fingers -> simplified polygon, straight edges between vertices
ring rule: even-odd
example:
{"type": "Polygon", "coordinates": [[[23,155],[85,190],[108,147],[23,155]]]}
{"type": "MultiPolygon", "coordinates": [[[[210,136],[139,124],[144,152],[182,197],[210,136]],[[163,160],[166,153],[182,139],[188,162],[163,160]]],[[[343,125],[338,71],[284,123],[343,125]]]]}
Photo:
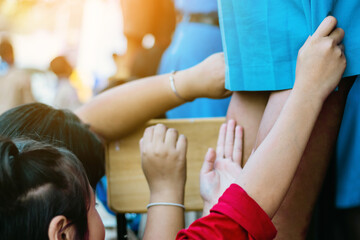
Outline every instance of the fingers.
{"type": "Polygon", "coordinates": [[[235,131],[235,137],[233,153],[233,161],[241,166],[242,159],[243,143],[243,128],[240,126],[236,126],[235,131]]]}
{"type": "Polygon", "coordinates": [[[227,124],[226,134],[225,141],[225,146],[224,144],[225,150],[225,158],[232,158],[233,153],[234,141],[234,136],[235,126],[236,124],[234,120],[232,119],[230,119],[227,124]]]}
{"type": "Polygon", "coordinates": [[[144,140],[142,137],[139,142],[140,150],[141,154],[144,150],[144,145],[143,147],[144,141],[144,140]]]}
{"type": "Polygon", "coordinates": [[[219,130],[219,134],[218,139],[216,150],[216,155],[219,157],[223,157],[224,155],[224,148],[226,133],[227,124],[225,123],[223,124],[222,124],[219,130]]]}
{"type": "Polygon", "coordinates": [[[216,157],[216,154],[214,150],[215,149],[209,148],[205,156],[203,164],[200,172],[205,174],[212,171],[214,168],[215,161],[216,157]]]}
{"type": "Polygon", "coordinates": [[[163,144],[167,145],[172,148],[184,151],[186,152],[187,146],[187,140],[185,136],[181,134],[178,138],[178,133],[176,129],[172,128],[167,129],[166,125],[160,124],[155,125],[157,126],[152,126],[145,129],[143,138],[140,141],[140,149],[143,150],[145,144],[151,143],[156,144],[152,146],[160,146],[163,144]]]}
{"type": "Polygon", "coordinates": [[[343,44],[339,44],[339,47],[342,52],[343,54],[345,50],[345,46],[343,44]]]}
{"type": "Polygon", "coordinates": [[[153,126],[146,128],[144,132],[144,134],[142,140],[143,140],[142,143],[143,144],[151,142],[153,138],[154,132],[154,126],[153,126]]]}
{"type": "Polygon", "coordinates": [[[233,93],[233,91],[227,90],[226,89],[223,96],[226,97],[228,97],[232,95],[233,93]]]}
{"type": "Polygon", "coordinates": [[[216,153],[217,158],[227,158],[241,165],[242,158],[243,144],[243,130],[241,126],[236,126],[236,122],[234,120],[230,119],[227,124],[222,124],[219,131],[219,135],[217,144],[216,153]]]}
{"type": "Polygon", "coordinates": [[[314,37],[325,37],[329,35],[333,30],[335,27],[337,23],[337,19],[332,16],[329,16],[325,18],[314,33],[313,36],[314,37]]]}
{"type": "Polygon", "coordinates": [[[166,126],[162,124],[158,124],[154,127],[153,140],[155,142],[164,142],[165,138],[166,130],[166,126]]]}
{"type": "Polygon", "coordinates": [[[170,146],[176,148],[178,137],[178,133],[176,129],[171,128],[167,130],[166,133],[165,139],[165,143],[170,146]]]}
{"type": "Polygon", "coordinates": [[[182,151],[186,153],[187,147],[187,138],[185,136],[181,134],[178,139],[176,145],[176,149],[182,151]]]}
{"type": "Polygon", "coordinates": [[[330,33],[329,38],[333,39],[335,44],[337,45],[342,42],[343,39],[345,34],[344,30],[340,28],[336,28],[335,30],[330,33]]]}

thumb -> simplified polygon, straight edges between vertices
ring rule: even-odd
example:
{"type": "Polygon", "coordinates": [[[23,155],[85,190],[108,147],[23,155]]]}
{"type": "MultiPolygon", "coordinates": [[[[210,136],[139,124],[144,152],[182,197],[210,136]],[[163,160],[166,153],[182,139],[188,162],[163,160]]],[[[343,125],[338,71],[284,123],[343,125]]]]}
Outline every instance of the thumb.
{"type": "Polygon", "coordinates": [[[226,90],[223,96],[224,98],[227,97],[231,96],[233,92],[228,90],[226,90]]]}
{"type": "Polygon", "coordinates": [[[210,148],[209,148],[205,156],[203,164],[201,169],[201,173],[207,173],[211,172],[214,168],[214,164],[216,159],[216,154],[214,149],[210,148]]]}

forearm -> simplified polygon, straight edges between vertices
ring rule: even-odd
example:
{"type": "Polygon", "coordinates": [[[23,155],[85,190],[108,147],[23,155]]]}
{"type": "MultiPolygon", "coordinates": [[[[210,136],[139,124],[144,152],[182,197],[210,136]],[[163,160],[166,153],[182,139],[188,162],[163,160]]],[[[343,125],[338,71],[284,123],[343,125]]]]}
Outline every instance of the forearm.
{"type": "MultiPolygon", "coordinates": [[[[84,123],[90,124],[92,130],[93,130],[107,140],[111,140],[119,138],[130,132],[140,125],[153,118],[185,102],[185,101],[177,97],[171,89],[169,78],[169,74],[156,76],[134,81],[117,87],[97,96],[88,103],[77,110],[76,113],[84,123]]],[[[177,91],[186,99],[191,100],[195,98],[197,94],[194,89],[189,89],[187,85],[193,78],[192,69],[178,72],[175,76],[175,82],[177,91]]]]}
{"type": "Polygon", "coordinates": [[[156,206],[149,208],[146,224],[146,226],[143,239],[146,240],[154,239],[159,240],[163,239],[166,240],[171,239],[175,239],[176,235],[180,230],[184,228],[184,213],[183,209],[179,207],[169,206],[156,206]]]}
{"type": "Polygon", "coordinates": [[[246,164],[241,177],[238,182],[246,191],[265,211],[271,218],[278,208],[284,197],[291,183],[311,133],[314,125],[322,106],[322,100],[316,97],[312,98],[306,98],[303,96],[304,92],[298,92],[295,88],[291,94],[274,126],[268,135],[246,164]]]}
{"type": "Polygon", "coordinates": [[[84,123],[90,124],[92,130],[103,137],[107,140],[112,140],[117,139],[132,131],[138,126],[143,124],[150,119],[160,115],[174,107],[178,106],[186,101],[191,101],[196,98],[202,97],[215,98],[223,98],[232,94],[224,88],[225,74],[225,67],[224,58],[222,53],[217,53],[209,57],[202,62],[191,68],[176,73],[174,77],[175,87],[179,97],[173,92],[168,74],[146,78],[141,80],[137,80],[120,86],[99,95],[76,111],[76,113],[84,123]]]}
{"type": "MultiPolygon", "coordinates": [[[[180,207],[176,206],[153,206],[148,209],[146,225],[143,239],[145,240],[154,239],[159,240],[163,239],[166,240],[171,239],[175,239],[176,235],[180,230],[184,228],[184,209],[180,207]]],[[[151,203],[166,202],[184,204],[184,196],[183,191],[178,191],[174,193],[152,194],[150,200],[151,203]]]]}

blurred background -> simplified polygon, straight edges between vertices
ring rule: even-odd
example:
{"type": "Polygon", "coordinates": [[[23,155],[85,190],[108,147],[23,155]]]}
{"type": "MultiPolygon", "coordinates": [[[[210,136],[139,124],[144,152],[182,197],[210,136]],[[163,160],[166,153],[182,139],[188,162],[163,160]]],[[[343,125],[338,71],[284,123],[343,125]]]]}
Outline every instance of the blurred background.
{"type": "Polygon", "coordinates": [[[49,71],[50,62],[57,56],[65,56],[75,70],[70,77],[70,81],[77,91],[80,101],[84,102],[92,96],[94,91],[105,86],[107,79],[116,72],[116,67],[112,57],[113,53],[123,54],[126,49],[126,41],[122,29],[122,15],[119,0],[114,0],[0,0],[0,37],[9,39],[13,47],[16,67],[28,70],[31,74],[34,97],[39,101],[50,103],[54,94],[46,94],[50,89],[55,87],[55,78],[49,71]]]}
{"type": "MultiPolygon", "coordinates": [[[[75,109],[97,94],[115,86],[144,77],[178,71],[194,66],[212,54],[222,50],[217,8],[217,0],[0,0],[0,114],[9,109],[22,104],[37,101],[59,108],[75,109]]],[[[230,99],[215,100],[200,98],[167,112],[166,117],[171,118],[216,117],[225,116],[230,99]]],[[[127,232],[122,227],[116,235],[116,215],[107,208],[106,177],[99,182],[96,191],[100,214],[107,230],[107,239],[115,239],[127,232]]],[[[129,213],[126,217],[117,215],[122,225],[129,228],[128,235],[134,232],[132,239],[142,238],[145,219],[136,214],[129,213]]],[[[186,218],[187,225],[200,216],[198,213],[189,213],[186,218]]]]}

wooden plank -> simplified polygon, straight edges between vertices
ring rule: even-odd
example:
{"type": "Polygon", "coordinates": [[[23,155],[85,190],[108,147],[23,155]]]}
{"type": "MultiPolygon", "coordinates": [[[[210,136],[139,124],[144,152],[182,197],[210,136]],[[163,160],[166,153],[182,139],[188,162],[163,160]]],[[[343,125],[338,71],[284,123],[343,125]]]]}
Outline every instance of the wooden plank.
{"type": "Polygon", "coordinates": [[[205,118],[201,119],[160,119],[152,120],[132,134],[118,141],[114,142],[108,144],[107,149],[106,174],[108,178],[108,193],[109,207],[114,211],[120,213],[133,212],[137,213],[146,212],[146,206],[149,200],[149,189],[141,168],[141,161],[139,147],[139,142],[146,127],[158,123],[162,123],[169,127],[177,129],[179,133],[187,136],[188,140],[187,169],[187,179],[185,193],[185,205],[187,210],[201,210],[203,204],[199,192],[199,172],[206,152],[209,147],[216,147],[218,132],[220,126],[225,120],[225,118],[205,118]]]}

